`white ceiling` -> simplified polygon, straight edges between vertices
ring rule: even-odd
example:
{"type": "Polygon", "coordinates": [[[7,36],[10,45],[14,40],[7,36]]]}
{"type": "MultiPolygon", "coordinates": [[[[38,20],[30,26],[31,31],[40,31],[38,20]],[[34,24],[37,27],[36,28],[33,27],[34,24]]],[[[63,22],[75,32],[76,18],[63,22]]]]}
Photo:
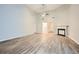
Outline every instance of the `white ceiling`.
{"type": "Polygon", "coordinates": [[[64,4],[45,4],[45,6],[42,6],[42,4],[29,4],[26,6],[35,12],[38,13],[40,13],[44,10],[45,11],[49,11],[54,10],[59,7],[63,5],[64,4]],[[44,8],[45,9],[43,9],[43,8],[44,8]]]}

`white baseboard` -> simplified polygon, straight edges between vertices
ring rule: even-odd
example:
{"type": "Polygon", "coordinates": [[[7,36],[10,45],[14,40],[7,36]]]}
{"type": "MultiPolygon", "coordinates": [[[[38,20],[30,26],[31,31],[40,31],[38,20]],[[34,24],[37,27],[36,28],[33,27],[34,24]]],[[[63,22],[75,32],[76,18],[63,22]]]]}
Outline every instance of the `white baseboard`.
{"type": "Polygon", "coordinates": [[[0,40],[0,42],[9,40],[20,37],[26,36],[34,34],[33,32],[32,34],[24,35],[20,35],[16,36],[3,39],[0,40]]]}
{"type": "Polygon", "coordinates": [[[79,42],[70,37],[68,38],[70,38],[79,45],[79,42]]]}
{"type": "Polygon", "coordinates": [[[13,39],[14,38],[21,37],[25,35],[21,35],[19,36],[11,37],[3,39],[0,40],[0,42],[13,39]]]}
{"type": "Polygon", "coordinates": [[[75,41],[79,46],[79,42],[75,40],[72,41],[75,41]]]}

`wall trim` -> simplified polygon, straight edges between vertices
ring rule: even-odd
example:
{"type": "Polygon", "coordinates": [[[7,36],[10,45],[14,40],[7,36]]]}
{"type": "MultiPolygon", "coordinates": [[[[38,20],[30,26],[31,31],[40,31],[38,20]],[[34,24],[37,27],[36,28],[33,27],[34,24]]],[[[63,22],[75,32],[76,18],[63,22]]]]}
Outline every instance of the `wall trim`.
{"type": "Polygon", "coordinates": [[[69,38],[71,39],[76,43],[79,45],[79,42],[74,39],[70,37],[69,38]]]}
{"type": "Polygon", "coordinates": [[[3,39],[0,40],[0,42],[1,42],[14,39],[17,38],[27,36],[34,34],[33,32],[32,34],[24,35],[20,35],[16,36],[3,39]]]}

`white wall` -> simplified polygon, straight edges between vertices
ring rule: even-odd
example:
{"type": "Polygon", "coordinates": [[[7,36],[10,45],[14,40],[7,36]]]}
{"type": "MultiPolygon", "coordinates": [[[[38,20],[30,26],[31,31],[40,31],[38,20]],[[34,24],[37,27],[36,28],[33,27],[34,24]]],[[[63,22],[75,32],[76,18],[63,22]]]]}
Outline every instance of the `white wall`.
{"type": "Polygon", "coordinates": [[[36,16],[36,33],[41,33],[42,31],[42,19],[40,15],[38,13],[36,16]]]}
{"type": "MultiPolygon", "coordinates": [[[[67,5],[64,5],[54,10],[48,12],[49,16],[47,17],[46,15],[45,20],[46,18],[47,22],[52,22],[53,23],[52,26],[53,24],[52,31],[54,31],[56,35],[57,34],[57,30],[56,27],[58,26],[65,25],[69,25],[69,13],[68,15],[69,11],[69,7],[71,6],[67,5]],[[56,17],[54,19],[51,17],[56,17]]],[[[42,21],[43,23],[41,16],[39,15],[40,16],[36,16],[38,17],[37,20],[37,32],[42,32],[42,21]]]]}
{"type": "Polygon", "coordinates": [[[69,24],[70,26],[70,38],[71,38],[77,42],[79,45],[79,5],[77,4],[75,5],[71,5],[70,10],[70,15],[69,13],[70,17],[69,21],[70,20],[69,24]]]}
{"type": "Polygon", "coordinates": [[[69,25],[69,13],[68,15],[69,11],[69,7],[71,6],[67,5],[62,5],[64,6],[61,6],[53,11],[49,12],[50,13],[50,17],[54,17],[54,19],[52,18],[54,25],[54,31],[57,35],[57,26],[69,25]]]}
{"type": "Polygon", "coordinates": [[[35,18],[35,14],[28,9],[25,5],[0,5],[0,41],[7,40],[5,39],[13,38],[21,36],[30,35],[28,34],[33,34],[36,30],[35,18]]]}

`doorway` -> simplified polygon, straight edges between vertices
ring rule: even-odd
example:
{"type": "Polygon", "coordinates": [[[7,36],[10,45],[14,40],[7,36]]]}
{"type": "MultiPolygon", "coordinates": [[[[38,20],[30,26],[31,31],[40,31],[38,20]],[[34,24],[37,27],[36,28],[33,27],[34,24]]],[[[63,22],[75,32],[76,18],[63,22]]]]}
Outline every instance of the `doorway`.
{"type": "Polygon", "coordinates": [[[42,33],[48,33],[48,26],[47,22],[43,22],[42,25],[42,33]]]}
{"type": "Polygon", "coordinates": [[[54,27],[53,29],[53,23],[51,22],[43,22],[42,25],[42,33],[48,33],[53,32],[54,27]]]}

